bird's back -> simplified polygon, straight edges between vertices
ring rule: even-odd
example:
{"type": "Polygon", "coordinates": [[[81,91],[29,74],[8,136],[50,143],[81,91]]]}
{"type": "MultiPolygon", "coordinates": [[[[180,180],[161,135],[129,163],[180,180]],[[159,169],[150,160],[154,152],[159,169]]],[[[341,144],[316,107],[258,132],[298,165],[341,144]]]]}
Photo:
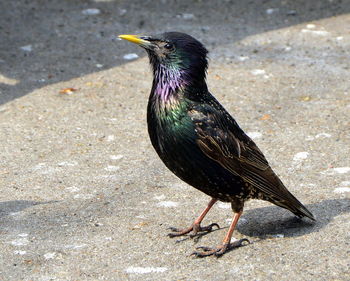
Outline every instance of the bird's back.
{"type": "Polygon", "coordinates": [[[192,186],[213,197],[223,201],[242,201],[242,206],[245,200],[252,198],[266,200],[291,211],[299,216],[307,216],[313,219],[312,214],[288,191],[269,165],[265,157],[256,145],[241,129],[232,117],[210,93],[207,92],[198,96],[181,95],[167,104],[159,105],[161,101],[151,94],[148,107],[148,128],[151,141],[160,158],[173,173],[192,186]]]}

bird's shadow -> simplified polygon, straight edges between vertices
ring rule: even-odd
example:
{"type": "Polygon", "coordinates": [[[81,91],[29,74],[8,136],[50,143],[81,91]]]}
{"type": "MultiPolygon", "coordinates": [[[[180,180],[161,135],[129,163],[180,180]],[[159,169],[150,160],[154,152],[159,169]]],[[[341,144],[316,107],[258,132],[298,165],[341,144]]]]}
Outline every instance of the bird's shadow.
{"type": "Polygon", "coordinates": [[[0,218],[2,218],[8,216],[12,214],[18,213],[26,209],[37,205],[53,203],[57,202],[59,201],[49,201],[43,202],[27,200],[11,200],[13,201],[8,201],[0,202],[0,218]]]}
{"type": "MultiPolygon", "coordinates": [[[[310,233],[319,231],[323,228],[337,216],[343,214],[350,212],[350,199],[332,199],[330,200],[324,200],[318,203],[307,205],[307,208],[316,216],[316,223],[306,218],[301,219],[295,216],[286,210],[276,206],[272,206],[254,209],[246,211],[239,222],[236,229],[237,231],[245,236],[256,238],[259,240],[275,237],[295,237],[304,235],[310,233]]],[[[216,228],[209,232],[200,232],[194,238],[187,235],[175,241],[178,243],[192,239],[195,243],[199,242],[201,238],[213,232],[221,230],[229,227],[224,227],[216,228]]]]}
{"type": "Polygon", "coordinates": [[[323,228],[337,216],[343,214],[350,212],[350,199],[329,199],[331,200],[326,200],[313,204],[307,205],[307,208],[316,216],[316,221],[314,222],[306,218],[300,219],[295,216],[286,210],[275,206],[271,206],[267,207],[254,209],[246,211],[242,219],[244,219],[237,227],[237,231],[246,236],[255,237],[262,239],[281,236],[284,237],[295,237],[304,235],[310,233],[319,231],[323,228]]]}

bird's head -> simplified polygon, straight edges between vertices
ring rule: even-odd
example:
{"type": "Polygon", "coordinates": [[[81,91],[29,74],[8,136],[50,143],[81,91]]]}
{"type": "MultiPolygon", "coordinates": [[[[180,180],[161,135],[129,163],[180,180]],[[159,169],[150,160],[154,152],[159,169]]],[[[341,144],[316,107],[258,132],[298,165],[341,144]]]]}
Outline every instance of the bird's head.
{"type": "Polygon", "coordinates": [[[184,73],[185,78],[195,80],[205,79],[206,71],[208,65],[207,56],[208,51],[206,49],[200,42],[191,36],[184,33],[174,32],[167,32],[162,34],[153,36],[119,35],[120,39],[121,38],[137,44],[142,47],[147,51],[154,73],[156,73],[160,68],[164,68],[170,71],[184,73]]]}

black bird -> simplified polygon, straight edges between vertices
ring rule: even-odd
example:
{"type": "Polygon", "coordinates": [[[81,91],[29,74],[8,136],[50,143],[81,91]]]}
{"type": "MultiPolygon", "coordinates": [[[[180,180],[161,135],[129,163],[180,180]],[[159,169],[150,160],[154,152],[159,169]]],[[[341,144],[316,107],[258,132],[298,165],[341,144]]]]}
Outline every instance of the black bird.
{"type": "Polygon", "coordinates": [[[240,246],[245,239],[231,243],[232,233],[242,213],[245,201],[249,199],[258,199],[265,200],[289,210],[299,217],[307,217],[315,221],[314,216],[290,193],[270,167],[263,154],[253,141],[245,134],[234,119],[210,93],[206,83],[206,72],[208,65],[206,48],[198,41],[189,35],[177,32],[169,32],[154,36],[119,35],[119,37],[137,44],[144,48],[147,52],[153,72],[153,84],[149,98],[147,115],[148,131],[153,146],[164,164],[176,175],[185,182],[208,195],[212,198],[206,208],[190,227],[182,230],[173,228],[169,236],[174,237],[192,232],[192,237],[201,231],[211,231],[214,224],[204,227],[199,226],[210,209],[218,200],[231,203],[234,214],[232,223],[221,245],[213,248],[207,247],[198,247],[202,250],[192,253],[198,257],[213,255],[219,256],[236,246],[240,246]]]}

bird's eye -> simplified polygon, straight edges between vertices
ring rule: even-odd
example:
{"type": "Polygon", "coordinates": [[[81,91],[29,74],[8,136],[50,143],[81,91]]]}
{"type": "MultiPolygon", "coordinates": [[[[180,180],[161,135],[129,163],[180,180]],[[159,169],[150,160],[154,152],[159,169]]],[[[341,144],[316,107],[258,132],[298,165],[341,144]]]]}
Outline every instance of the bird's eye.
{"type": "Polygon", "coordinates": [[[173,44],[169,43],[167,43],[164,45],[164,49],[165,48],[169,50],[173,48],[173,44]]]}

